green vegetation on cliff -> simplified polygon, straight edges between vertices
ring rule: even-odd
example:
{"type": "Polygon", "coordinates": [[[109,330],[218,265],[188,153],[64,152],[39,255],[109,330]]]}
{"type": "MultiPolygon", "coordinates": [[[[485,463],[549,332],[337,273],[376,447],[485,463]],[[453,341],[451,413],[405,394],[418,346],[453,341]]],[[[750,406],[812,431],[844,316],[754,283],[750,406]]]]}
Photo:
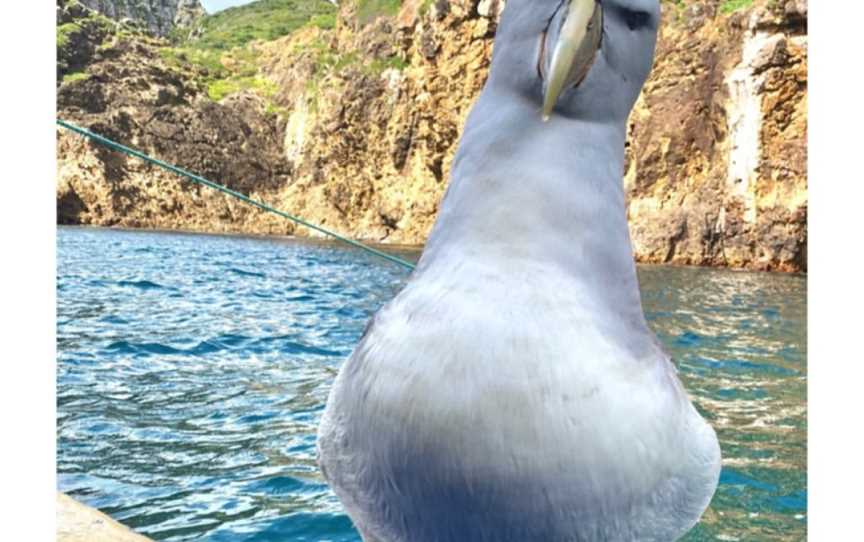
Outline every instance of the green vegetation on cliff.
{"type": "Polygon", "coordinates": [[[74,82],[88,79],[91,76],[85,72],[72,72],[74,73],[69,73],[64,76],[62,80],[63,83],[74,83],[74,82]]]}
{"type": "MultiPolygon", "coordinates": [[[[728,14],[748,7],[752,5],[754,0],[722,0],[719,5],[721,13],[728,14]]],[[[686,7],[686,5],[694,3],[693,0],[661,0],[662,4],[670,4],[679,9],[686,7]]]]}
{"type": "Polygon", "coordinates": [[[357,0],[357,17],[360,22],[364,24],[380,16],[392,16],[397,14],[402,4],[402,0],[357,0]]]}
{"type": "MultiPolygon", "coordinates": [[[[208,86],[208,95],[214,101],[219,101],[228,96],[237,92],[245,90],[251,90],[256,92],[264,98],[269,99],[276,93],[277,89],[276,84],[264,78],[257,76],[241,76],[217,80],[212,82],[208,86]]],[[[271,103],[267,103],[270,109],[275,110],[275,105],[271,103]]]]}
{"type": "Polygon", "coordinates": [[[326,28],[332,27],[335,23],[336,6],[325,0],[259,0],[249,4],[232,8],[204,17],[200,22],[200,35],[187,42],[187,45],[202,49],[225,50],[244,45],[255,39],[271,40],[288,34],[309,23],[326,28]]]}
{"type": "MultiPolygon", "coordinates": [[[[196,30],[191,33],[195,37],[184,36],[188,31],[176,32],[173,37],[174,46],[162,48],[161,55],[169,64],[179,66],[187,64],[199,69],[211,100],[219,101],[231,94],[250,89],[269,101],[275,92],[275,86],[259,75],[257,60],[259,53],[250,43],[255,40],[271,40],[287,35],[304,26],[312,26],[327,29],[335,27],[337,7],[326,0],[259,0],[249,4],[225,10],[201,19],[196,30]]],[[[276,111],[276,107],[271,104],[270,109],[276,111]]]]}
{"type": "Polygon", "coordinates": [[[748,7],[753,3],[753,0],[724,0],[720,7],[721,12],[725,14],[731,13],[738,10],[748,7]]]}
{"type": "Polygon", "coordinates": [[[75,22],[72,22],[59,25],[56,30],[56,45],[58,49],[67,47],[72,37],[82,31],[81,25],[75,22]]]}
{"type": "Polygon", "coordinates": [[[210,50],[191,47],[180,48],[172,47],[163,47],[160,51],[161,56],[169,65],[180,68],[184,65],[191,65],[199,69],[201,83],[206,84],[208,97],[217,102],[230,95],[245,90],[250,90],[269,100],[276,92],[275,84],[260,76],[257,61],[258,53],[247,46],[234,48],[229,51],[210,50]]]}
{"type": "Polygon", "coordinates": [[[57,72],[58,82],[68,82],[67,75],[73,73],[83,72],[91,57],[107,38],[116,34],[119,30],[118,25],[106,17],[88,9],[75,0],[69,0],[58,4],[58,12],[56,32],[57,72]]]}
{"type": "MultiPolygon", "coordinates": [[[[275,93],[273,84],[261,77],[258,68],[258,49],[251,43],[255,40],[271,40],[287,35],[303,27],[311,26],[327,30],[336,26],[337,8],[328,0],[259,0],[246,5],[228,9],[201,19],[196,30],[187,37],[175,32],[173,46],[162,48],[162,58],[174,66],[190,65],[196,67],[202,76],[210,98],[217,101],[237,92],[250,89],[269,101],[275,93]]],[[[389,68],[403,70],[407,62],[397,57],[364,59],[355,51],[335,51],[323,42],[315,42],[306,47],[315,59],[316,70],[308,85],[313,96],[320,79],[349,65],[355,65],[365,73],[379,74],[389,68]]],[[[391,16],[397,13],[402,4],[402,0],[356,0],[357,19],[362,23],[370,22],[380,16],[391,16]]]]}

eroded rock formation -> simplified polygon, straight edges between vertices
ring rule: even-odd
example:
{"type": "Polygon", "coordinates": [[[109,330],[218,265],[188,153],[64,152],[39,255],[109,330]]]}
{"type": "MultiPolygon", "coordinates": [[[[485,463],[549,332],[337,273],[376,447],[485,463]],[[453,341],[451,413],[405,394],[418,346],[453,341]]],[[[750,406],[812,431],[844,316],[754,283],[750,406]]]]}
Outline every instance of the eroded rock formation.
{"type": "MultiPolygon", "coordinates": [[[[59,86],[60,117],[115,140],[122,142],[208,178],[220,180],[233,189],[268,200],[292,183],[292,167],[282,154],[283,121],[265,111],[265,102],[253,93],[237,93],[218,104],[209,99],[197,73],[172,66],[159,55],[158,41],[109,38],[94,55],[84,78],[59,86]]],[[[291,225],[162,170],[69,133],[58,132],[57,223],[226,232],[235,231],[275,234],[292,234],[291,225]]]]}
{"type": "Polygon", "coordinates": [[[78,0],[84,5],[101,13],[110,18],[118,21],[127,20],[137,23],[154,35],[167,36],[174,28],[190,26],[205,13],[199,0],[78,0]]]}
{"type": "MultiPolygon", "coordinates": [[[[335,28],[326,31],[311,25],[276,41],[252,43],[260,75],[275,84],[275,93],[265,98],[246,91],[214,104],[198,85],[195,70],[179,70],[163,63],[156,43],[119,43],[104,49],[87,67],[88,79],[61,85],[57,101],[61,115],[317,222],[360,239],[393,243],[421,244],[433,224],[465,117],[485,80],[502,0],[406,0],[397,14],[359,19],[354,2],[343,2],[335,28]]],[[[806,270],[807,229],[806,148],[807,64],[806,1],[756,1],[751,8],[724,15],[720,0],[665,4],[655,69],[631,118],[625,179],[635,254],[640,261],[798,271],[806,270]]],[[[66,134],[60,132],[58,210],[61,222],[222,231],[293,233],[294,227],[66,134]]]]}
{"type": "Polygon", "coordinates": [[[752,9],[723,18],[711,3],[693,4],[677,13],[678,20],[663,26],[655,68],[630,122],[629,166],[625,179],[629,197],[629,216],[636,255],[642,261],[806,271],[807,176],[806,171],[807,65],[806,2],[762,2],[752,9]]]}

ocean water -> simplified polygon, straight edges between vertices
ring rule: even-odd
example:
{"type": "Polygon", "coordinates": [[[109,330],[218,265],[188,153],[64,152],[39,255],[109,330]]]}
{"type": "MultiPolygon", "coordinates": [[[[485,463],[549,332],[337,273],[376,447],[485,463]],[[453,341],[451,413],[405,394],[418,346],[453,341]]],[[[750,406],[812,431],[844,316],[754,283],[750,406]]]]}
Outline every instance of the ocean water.
{"type": "MultiPolygon", "coordinates": [[[[58,232],[57,390],[58,488],[154,539],[170,541],[357,541],[361,540],[315,466],[315,432],[333,377],[361,334],[367,319],[399,290],[407,274],[403,269],[354,250],[326,244],[268,239],[60,228],[58,232]]],[[[798,276],[650,266],[639,268],[644,305],[648,320],[675,359],[695,403],[717,430],[725,459],[719,487],[708,513],[685,540],[805,540],[807,519],[806,450],[806,278],[798,276]]]]}

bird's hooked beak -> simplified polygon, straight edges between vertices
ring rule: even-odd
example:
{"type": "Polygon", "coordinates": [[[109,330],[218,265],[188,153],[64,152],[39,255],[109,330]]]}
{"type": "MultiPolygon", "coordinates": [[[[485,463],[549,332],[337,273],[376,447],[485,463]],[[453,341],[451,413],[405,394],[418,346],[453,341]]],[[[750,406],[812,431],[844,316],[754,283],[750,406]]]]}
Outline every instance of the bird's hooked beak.
{"type": "Polygon", "coordinates": [[[544,99],[542,111],[543,120],[548,121],[559,97],[566,87],[578,85],[585,77],[594,61],[596,53],[600,46],[602,34],[602,9],[598,0],[564,0],[563,13],[558,13],[553,19],[543,39],[543,53],[540,59],[541,74],[544,78],[544,99]],[[552,26],[558,26],[557,39],[554,45],[547,42],[556,38],[552,26]],[[547,69],[545,56],[551,48],[552,56],[547,69]]]}

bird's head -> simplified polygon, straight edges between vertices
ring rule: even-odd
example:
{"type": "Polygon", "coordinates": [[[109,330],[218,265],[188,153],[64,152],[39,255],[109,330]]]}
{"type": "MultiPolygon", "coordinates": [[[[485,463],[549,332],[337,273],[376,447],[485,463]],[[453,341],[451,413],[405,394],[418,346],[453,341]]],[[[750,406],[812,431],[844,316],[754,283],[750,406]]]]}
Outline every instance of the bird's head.
{"type": "Polygon", "coordinates": [[[499,92],[515,93],[535,107],[538,116],[545,120],[556,116],[593,121],[621,121],[627,117],[651,69],[660,15],[660,0],[508,0],[497,35],[488,86],[499,92]]]}

